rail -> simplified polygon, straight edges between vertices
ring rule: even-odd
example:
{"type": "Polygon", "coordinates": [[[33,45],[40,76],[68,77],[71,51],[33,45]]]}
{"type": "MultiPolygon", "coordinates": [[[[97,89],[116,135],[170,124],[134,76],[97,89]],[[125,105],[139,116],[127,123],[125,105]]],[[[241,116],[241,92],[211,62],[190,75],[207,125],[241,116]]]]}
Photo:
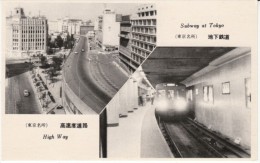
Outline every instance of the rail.
{"type": "Polygon", "coordinates": [[[229,140],[225,139],[227,138],[222,137],[219,135],[207,129],[197,122],[193,121],[192,119],[188,118],[187,121],[196,128],[200,130],[204,134],[211,138],[211,140],[220,144],[231,152],[235,155],[240,158],[250,158],[251,156],[251,154],[247,151],[241,147],[239,145],[235,144],[229,140]]]}
{"type": "MultiPolygon", "coordinates": [[[[250,153],[246,150],[244,149],[240,146],[232,142],[228,139],[221,136],[209,130],[205,127],[189,118],[179,122],[176,122],[176,124],[181,125],[186,132],[194,138],[195,138],[197,142],[207,149],[211,154],[217,158],[250,158],[250,153]]],[[[174,138],[171,137],[169,129],[165,123],[165,122],[157,120],[160,127],[163,135],[171,150],[173,154],[176,158],[182,158],[186,154],[181,152],[178,147],[177,143],[175,142],[174,138]]]]}
{"type": "Polygon", "coordinates": [[[163,135],[164,136],[166,141],[169,146],[170,149],[174,156],[174,157],[179,158],[183,158],[183,156],[178,148],[178,147],[173,139],[173,138],[170,137],[168,128],[166,127],[164,122],[161,122],[160,125],[161,130],[163,135]]]}

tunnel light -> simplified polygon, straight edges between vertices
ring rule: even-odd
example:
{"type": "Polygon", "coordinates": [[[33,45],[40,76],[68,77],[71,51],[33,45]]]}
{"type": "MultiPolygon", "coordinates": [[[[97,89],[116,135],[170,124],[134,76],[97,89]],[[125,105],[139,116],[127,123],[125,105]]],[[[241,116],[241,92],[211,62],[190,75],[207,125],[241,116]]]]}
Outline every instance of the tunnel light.
{"type": "Polygon", "coordinates": [[[185,99],[183,98],[178,98],[177,100],[176,98],[175,105],[175,109],[181,111],[185,111],[187,107],[187,103],[185,99]]]}
{"type": "Polygon", "coordinates": [[[168,100],[165,98],[160,98],[156,100],[155,103],[156,108],[160,109],[161,110],[167,110],[169,106],[168,100]]]}
{"type": "Polygon", "coordinates": [[[173,83],[170,83],[166,84],[166,86],[175,86],[175,84],[173,83]]]}

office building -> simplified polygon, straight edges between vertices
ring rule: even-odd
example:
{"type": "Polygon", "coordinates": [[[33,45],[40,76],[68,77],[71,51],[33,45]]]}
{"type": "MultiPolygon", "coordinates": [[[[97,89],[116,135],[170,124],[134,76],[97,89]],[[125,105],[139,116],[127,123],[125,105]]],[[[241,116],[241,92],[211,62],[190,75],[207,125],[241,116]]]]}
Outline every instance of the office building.
{"type": "Polygon", "coordinates": [[[132,61],[131,54],[131,28],[130,15],[124,15],[126,16],[122,16],[122,21],[120,23],[120,31],[119,38],[120,36],[119,56],[120,60],[126,65],[131,72],[133,72],[136,68],[135,64],[132,62],[136,62],[134,61],[132,61]]]}
{"type": "Polygon", "coordinates": [[[113,10],[107,9],[105,9],[102,16],[99,16],[98,21],[98,28],[97,37],[96,41],[99,46],[104,50],[114,49],[118,49],[119,43],[119,39],[118,35],[120,31],[120,27],[121,15],[116,14],[113,10]]]}
{"type": "Polygon", "coordinates": [[[36,55],[45,54],[46,52],[47,42],[48,28],[47,19],[43,16],[38,15],[40,16],[33,17],[25,16],[23,8],[17,7],[15,9],[13,14],[6,18],[6,26],[7,30],[6,34],[7,48],[7,57],[12,58],[27,58],[31,56],[36,55]]]}
{"type": "Polygon", "coordinates": [[[132,34],[131,41],[131,60],[130,65],[132,65],[131,67],[135,66],[137,68],[148,56],[155,48],[156,46],[156,17],[157,13],[156,8],[154,4],[150,4],[148,5],[144,5],[138,8],[137,13],[131,16],[131,26],[132,24],[131,30],[132,34]]]}

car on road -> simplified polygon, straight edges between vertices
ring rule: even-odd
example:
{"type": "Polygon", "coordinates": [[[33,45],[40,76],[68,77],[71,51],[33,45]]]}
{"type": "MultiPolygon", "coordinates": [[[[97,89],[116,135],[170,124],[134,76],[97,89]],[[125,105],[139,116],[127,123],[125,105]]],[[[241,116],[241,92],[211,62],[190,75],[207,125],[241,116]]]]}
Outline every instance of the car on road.
{"type": "Polygon", "coordinates": [[[23,92],[25,97],[29,96],[30,94],[31,93],[27,90],[23,90],[25,91],[23,92]]]}
{"type": "Polygon", "coordinates": [[[80,51],[84,52],[86,50],[83,49],[80,51]]]}
{"type": "Polygon", "coordinates": [[[61,105],[57,106],[57,109],[62,109],[63,107],[64,106],[61,105]]]}
{"type": "Polygon", "coordinates": [[[78,52],[73,52],[76,54],[78,54],[78,52]]]}

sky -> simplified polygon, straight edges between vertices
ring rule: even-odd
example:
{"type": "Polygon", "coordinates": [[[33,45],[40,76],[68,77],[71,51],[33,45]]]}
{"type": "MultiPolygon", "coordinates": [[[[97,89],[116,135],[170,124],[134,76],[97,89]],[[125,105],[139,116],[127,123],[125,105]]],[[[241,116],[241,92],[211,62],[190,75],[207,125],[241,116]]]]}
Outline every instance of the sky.
{"type": "Polygon", "coordinates": [[[8,3],[4,8],[4,10],[5,16],[9,16],[11,14],[11,10],[14,14],[14,8],[16,7],[20,7],[24,8],[25,15],[29,15],[34,16],[39,15],[39,11],[40,11],[40,15],[44,15],[46,16],[48,20],[55,20],[59,18],[62,18],[66,16],[69,16],[69,18],[73,18],[82,19],[83,21],[90,20],[94,21],[99,15],[101,15],[105,7],[115,10],[117,14],[121,14],[125,15],[134,13],[137,11],[137,7],[141,5],[141,3],[105,3],[107,4],[101,3],[70,3],[54,2],[56,3],[50,2],[44,3],[30,2],[30,3],[25,1],[21,2],[21,0],[19,3],[15,2],[8,2],[8,3]]]}

